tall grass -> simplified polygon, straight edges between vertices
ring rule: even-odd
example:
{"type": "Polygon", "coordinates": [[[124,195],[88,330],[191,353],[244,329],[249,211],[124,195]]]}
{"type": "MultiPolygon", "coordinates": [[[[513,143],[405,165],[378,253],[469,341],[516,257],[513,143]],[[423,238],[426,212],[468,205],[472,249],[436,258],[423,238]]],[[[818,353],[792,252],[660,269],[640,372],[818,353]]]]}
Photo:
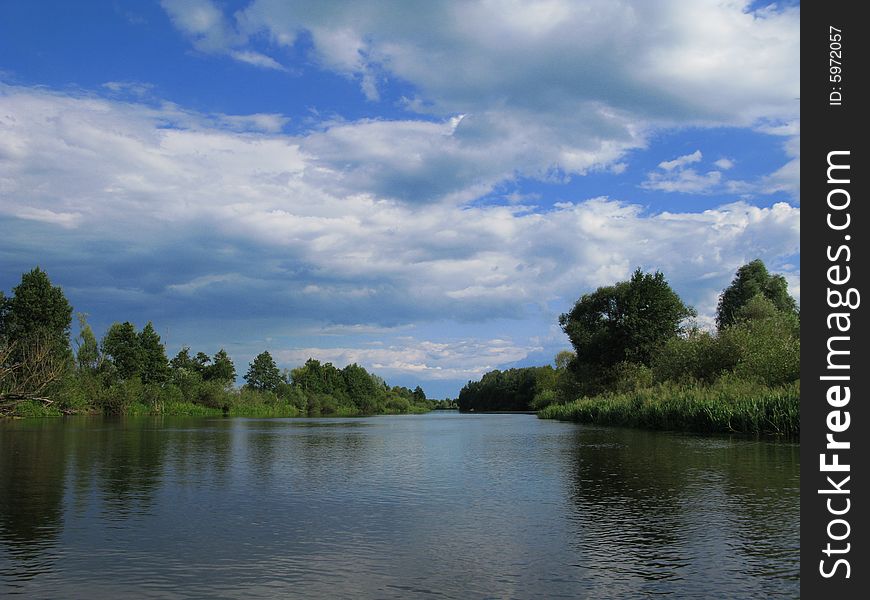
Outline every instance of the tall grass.
{"type": "Polygon", "coordinates": [[[796,439],[800,432],[800,381],[777,387],[770,387],[724,378],[711,385],[665,383],[628,392],[604,394],[558,405],[550,405],[537,414],[540,418],[582,422],[594,424],[627,426],[653,429],[716,433],[772,434],[796,439]]]}

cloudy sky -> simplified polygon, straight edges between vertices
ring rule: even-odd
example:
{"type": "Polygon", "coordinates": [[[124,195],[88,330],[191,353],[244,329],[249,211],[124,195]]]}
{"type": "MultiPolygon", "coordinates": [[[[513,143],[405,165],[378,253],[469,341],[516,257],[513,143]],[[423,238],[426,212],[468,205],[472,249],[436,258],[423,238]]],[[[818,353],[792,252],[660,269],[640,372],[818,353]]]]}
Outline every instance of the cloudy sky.
{"type": "Polygon", "coordinates": [[[183,344],[210,354],[224,346],[243,373],[253,355],[269,348],[281,367],[296,367],[310,356],[342,366],[355,361],[397,385],[422,385],[430,397],[455,396],[462,384],[493,368],[550,363],[556,352],[570,347],[556,320],[581,294],[628,277],[633,269],[662,270],[683,299],[699,311],[699,325],[710,323],[718,295],[740,265],[758,256],[788,279],[791,292],[799,299],[799,8],[794,2],[604,0],[340,2],[268,0],[97,0],[81,3],[35,0],[0,3],[0,288],[8,293],[24,272],[40,264],[100,334],[114,321],[154,322],[172,356],[183,344]]]}

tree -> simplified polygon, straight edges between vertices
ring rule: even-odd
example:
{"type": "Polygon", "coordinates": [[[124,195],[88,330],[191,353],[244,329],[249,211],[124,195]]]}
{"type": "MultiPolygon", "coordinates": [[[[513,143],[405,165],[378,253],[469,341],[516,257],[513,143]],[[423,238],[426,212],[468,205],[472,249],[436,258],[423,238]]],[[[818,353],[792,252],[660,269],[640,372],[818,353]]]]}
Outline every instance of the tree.
{"type": "Polygon", "coordinates": [[[134,325],[130,322],[116,323],[111,324],[104,337],[102,343],[103,354],[110,356],[119,376],[123,379],[129,379],[137,375],[142,371],[143,363],[143,352],[139,336],[134,325]]]}
{"type": "Polygon", "coordinates": [[[167,379],[168,373],[168,364],[165,350],[160,337],[155,330],[152,323],[149,321],[138,336],[140,349],[141,353],[140,376],[143,383],[162,383],[167,379]]]}
{"type": "Polygon", "coordinates": [[[555,367],[558,370],[562,370],[567,369],[569,364],[576,357],[573,351],[568,350],[564,350],[557,353],[554,359],[555,367]]]}
{"type": "Polygon", "coordinates": [[[195,371],[193,361],[189,354],[191,348],[185,346],[178,352],[174,358],[170,360],[169,365],[171,370],[175,372],[186,371],[191,372],[195,371]]]}
{"type": "Polygon", "coordinates": [[[220,349],[214,356],[212,364],[207,367],[205,373],[205,379],[223,382],[228,384],[234,382],[236,378],[236,373],[234,365],[232,361],[224,349],[220,349]]]}
{"type": "Polygon", "coordinates": [[[247,373],[244,378],[248,386],[254,389],[262,391],[275,391],[281,382],[281,375],[271,355],[267,350],[258,355],[250,365],[247,373]]]}
{"type": "Polygon", "coordinates": [[[685,305],[669,285],[660,271],[650,274],[637,269],[630,280],[599,288],[593,293],[583,295],[575,304],[571,312],[560,315],[559,322],[575,349],[575,357],[571,364],[581,382],[596,378],[600,384],[606,382],[618,364],[628,362],[649,366],[654,353],[683,330],[682,321],[696,314],[693,309],[685,305]]]}
{"type": "Polygon", "coordinates": [[[3,306],[0,310],[0,337],[4,337],[10,342],[15,342],[15,353],[25,352],[28,345],[38,338],[41,345],[46,345],[49,352],[65,358],[70,356],[69,337],[73,310],[59,286],[53,286],[45,272],[38,267],[22,275],[21,282],[13,290],[13,297],[3,300],[3,306]]]}
{"type": "Polygon", "coordinates": [[[425,402],[427,398],[425,392],[418,384],[413,391],[413,399],[415,403],[425,402]]]}
{"type": "MultiPolygon", "coordinates": [[[[60,381],[67,370],[68,361],[66,357],[60,355],[52,345],[38,334],[34,334],[25,345],[15,340],[0,339],[0,418],[14,414],[17,405],[23,401],[30,400],[41,402],[46,405],[55,404],[48,392],[54,384],[60,381]]],[[[61,407],[57,407],[63,412],[68,412],[61,407]]]]}
{"type": "Polygon", "coordinates": [[[92,372],[97,369],[99,361],[99,347],[95,336],[86,319],[87,315],[83,313],[77,313],[79,324],[79,334],[76,339],[76,360],[79,370],[86,372],[92,372]]]}
{"type": "Polygon", "coordinates": [[[211,359],[208,355],[201,351],[200,351],[192,358],[192,367],[197,372],[206,380],[206,373],[211,363],[211,359]]]}
{"type": "Polygon", "coordinates": [[[786,313],[797,314],[796,302],[788,293],[786,279],[781,275],[771,275],[764,264],[760,259],[755,259],[739,268],[731,283],[720,296],[717,309],[716,322],[719,330],[732,325],[736,322],[740,309],[748,304],[751,299],[760,294],[772,302],[775,308],[786,313]]]}

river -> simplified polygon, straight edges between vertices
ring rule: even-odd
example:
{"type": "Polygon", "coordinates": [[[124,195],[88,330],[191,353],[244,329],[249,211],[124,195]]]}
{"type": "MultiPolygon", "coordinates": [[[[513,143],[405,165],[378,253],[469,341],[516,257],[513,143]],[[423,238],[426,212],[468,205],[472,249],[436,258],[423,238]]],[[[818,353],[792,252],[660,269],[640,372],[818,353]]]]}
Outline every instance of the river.
{"type": "Polygon", "coordinates": [[[420,415],[344,419],[68,418],[0,422],[0,595],[52,598],[639,598],[796,598],[799,594],[799,445],[780,442],[596,427],[540,420],[532,415],[466,415],[446,411],[420,415]]]}

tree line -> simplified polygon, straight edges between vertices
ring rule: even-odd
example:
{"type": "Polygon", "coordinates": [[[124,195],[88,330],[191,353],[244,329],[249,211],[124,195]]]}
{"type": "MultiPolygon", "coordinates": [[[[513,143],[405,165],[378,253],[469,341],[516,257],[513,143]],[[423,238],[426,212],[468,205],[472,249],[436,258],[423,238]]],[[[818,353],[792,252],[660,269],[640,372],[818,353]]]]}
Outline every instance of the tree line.
{"type": "MultiPolygon", "coordinates": [[[[704,331],[691,320],[697,313],[680,299],[661,272],[645,273],[638,268],[629,280],[602,287],[579,298],[570,311],[560,315],[559,323],[574,348],[557,356],[556,367],[534,367],[489,372],[480,381],[470,382],[461,390],[458,401],[461,410],[539,410],[587,399],[640,398],[638,391],[646,389],[645,399],[684,394],[707,398],[713,393],[736,400],[752,395],[763,397],[768,391],[788,388],[793,401],[788,410],[796,429],[799,392],[800,350],[799,308],[787,291],[787,283],[782,275],[771,274],[758,258],[740,267],[729,286],[720,294],[715,319],[716,331],[704,331]]],[[[555,407],[545,414],[561,414],[555,407]]]]}
{"type": "Polygon", "coordinates": [[[119,414],[248,414],[260,416],[335,415],[423,412],[436,408],[450,407],[449,401],[430,401],[420,386],[412,390],[402,386],[389,386],[383,379],[354,363],[342,368],[310,358],[301,368],[280,370],[267,350],[256,356],[243,377],[245,385],[235,388],[237,374],[234,362],[223,347],[211,355],[185,347],[169,360],[162,340],[150,320],[140,331],[132,322],[112,323],[99,343],[84,314],[78,313],[79,333],[71,343],[72,308],[60,287],[52,285],[46,273],[38,267],[24,274],[9,299],[0,291],[0,415],[96,413],[119,414]]]}

